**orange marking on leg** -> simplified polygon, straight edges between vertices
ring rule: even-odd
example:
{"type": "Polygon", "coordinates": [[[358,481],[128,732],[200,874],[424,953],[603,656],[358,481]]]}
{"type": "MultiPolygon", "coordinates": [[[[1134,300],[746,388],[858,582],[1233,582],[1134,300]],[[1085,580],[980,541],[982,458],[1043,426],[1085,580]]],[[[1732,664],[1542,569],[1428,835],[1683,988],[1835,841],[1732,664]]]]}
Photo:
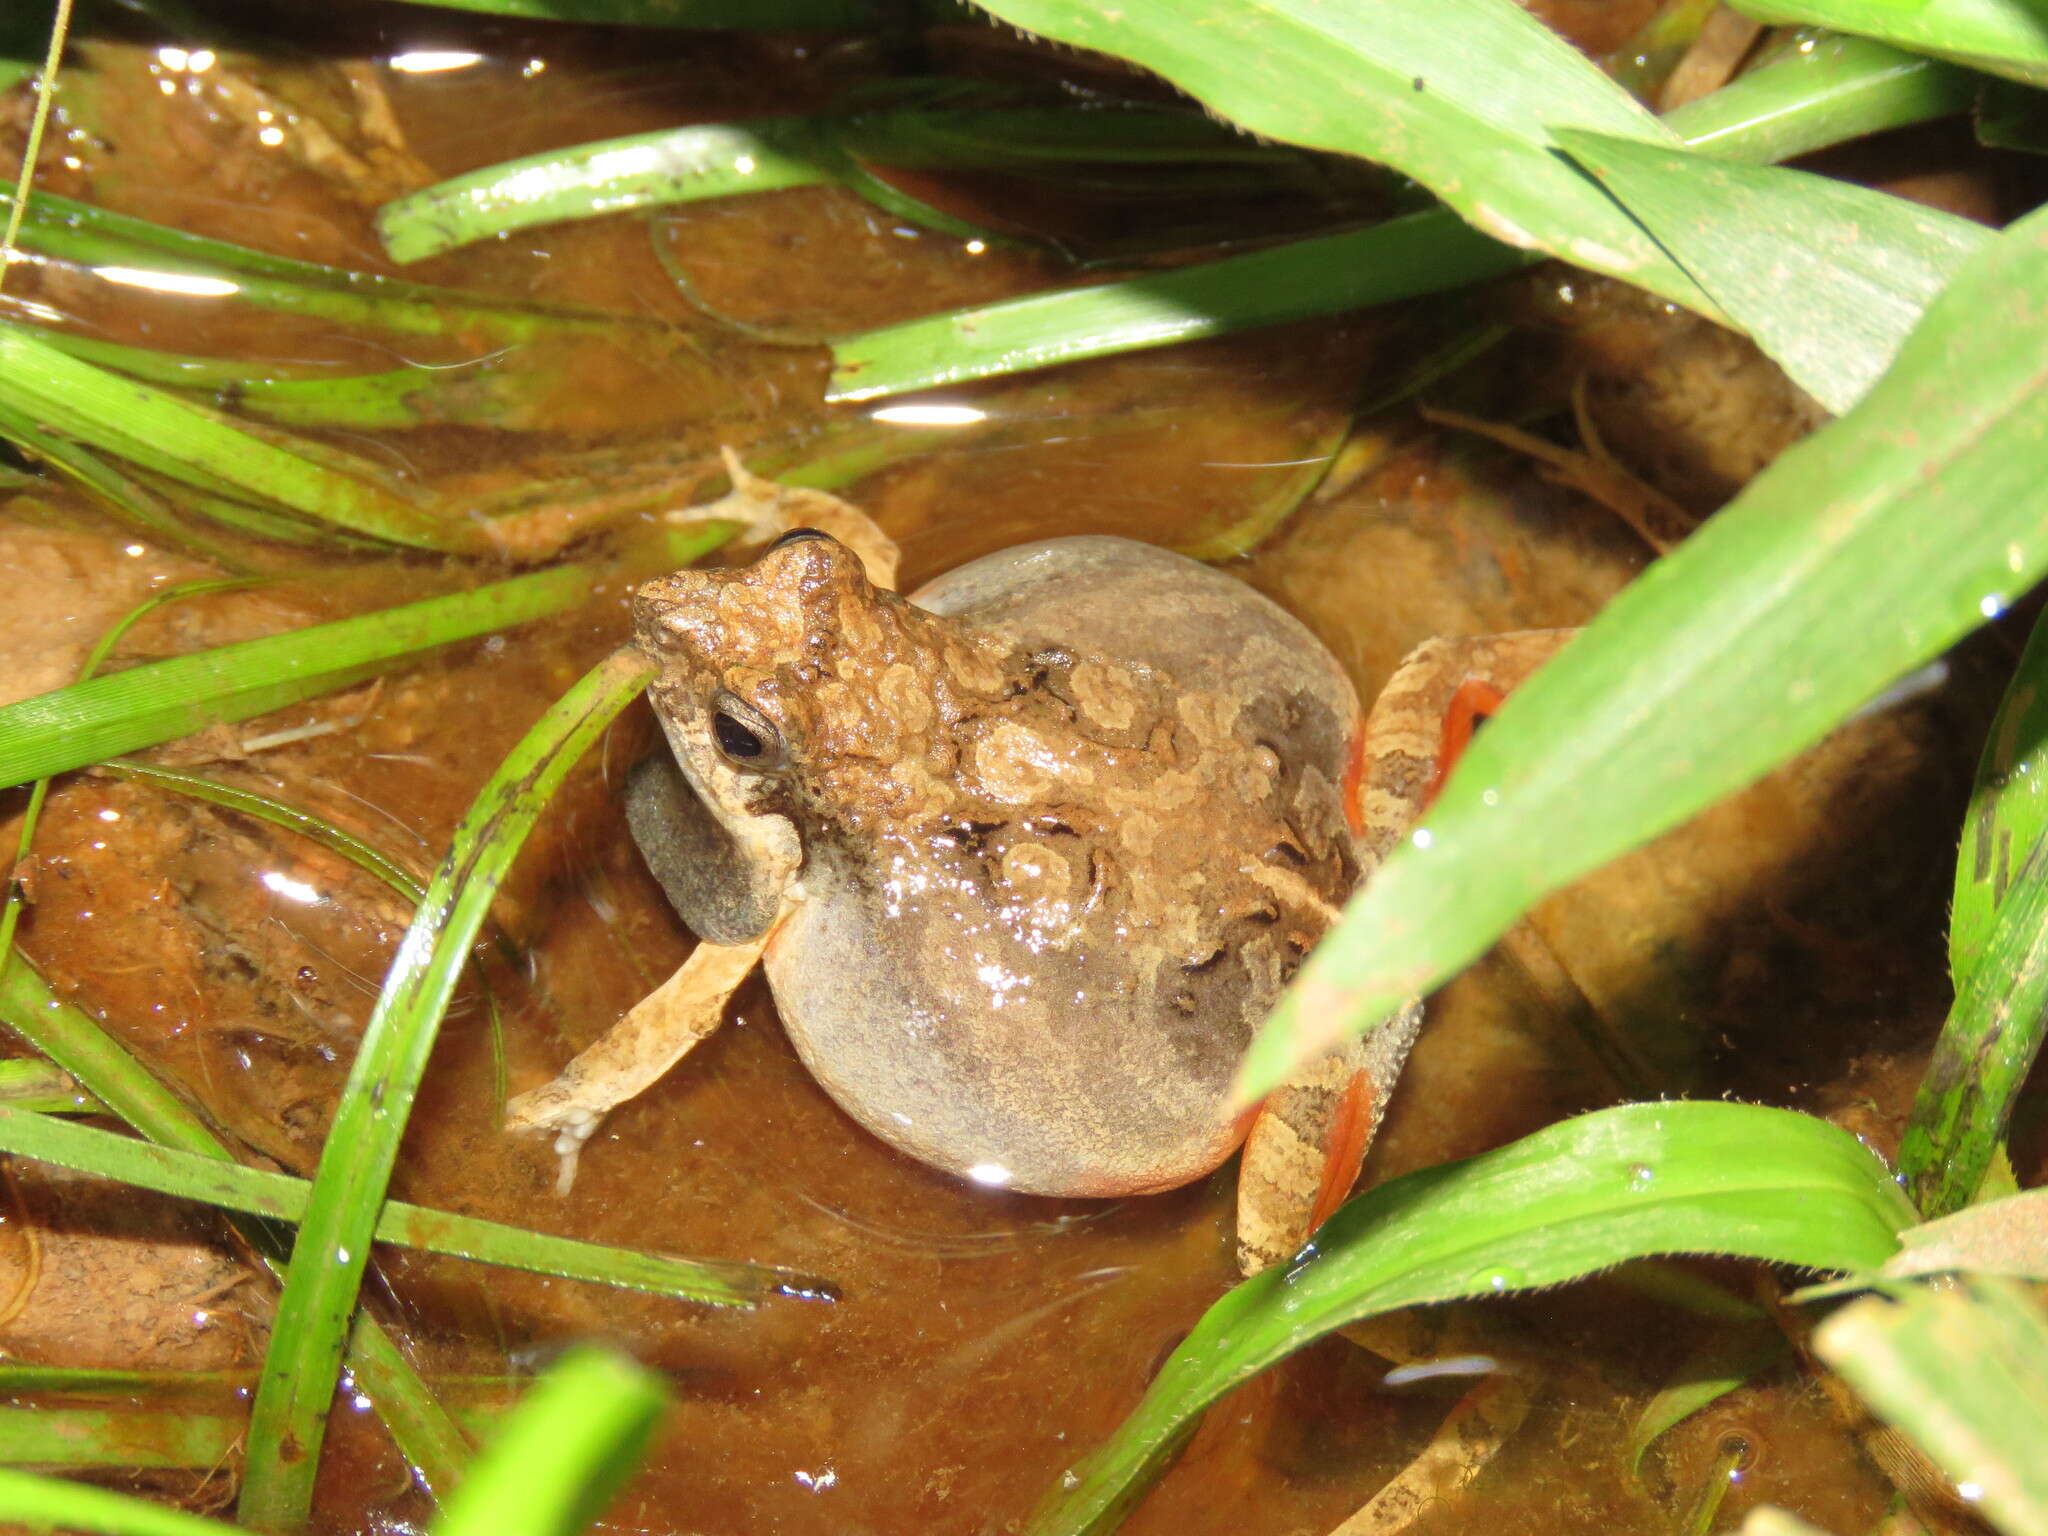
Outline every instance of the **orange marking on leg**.
{"type": "Polygon", "coordinates": [[[1370,1075],[1362,1071],[1353,1075],[1331,1120],[1322,1177],[1307,1225],[1310,1235],[1346,1200],[1358,1176],[1373,1129],[1374,1088],[1370,1075]]]}
{"type": "Polygon", "coordinates": [[[1425,809],[1434,802],[1448,776],[1469,746],[1478,726],[1499,710],[1506,697],[1505,691],[1484,679],[1466,678],[1459,686],[1445,712],[1436,768],[1424,798],[1425,809]]]}

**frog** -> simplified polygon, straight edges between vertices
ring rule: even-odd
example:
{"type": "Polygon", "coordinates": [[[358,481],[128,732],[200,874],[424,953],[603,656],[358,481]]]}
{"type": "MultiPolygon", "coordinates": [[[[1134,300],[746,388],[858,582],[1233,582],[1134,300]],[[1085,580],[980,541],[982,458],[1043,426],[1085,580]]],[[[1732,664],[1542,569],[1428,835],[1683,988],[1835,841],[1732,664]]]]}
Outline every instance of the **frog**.
{"type": "Polygon", "coordinates": [[[735,493],[705,513],[740,517],[767,541],[748,564],[677,572],[642,585],[632,600],[636,647],[659,669],[647,692],[668,747],[633,770],[626,797],[630,834],[699,947],[673,979],[551,1083],[512,1101],[512,1126],[556,1130],[565,1175],[604,1111],[654,1080],[716,1024],[726,996],[760,961],[790,1040],[809,1073],[853,1120],[900,1153],[974,1183],[1052,1197],[1135,1197],[1208,1175],[1243,1145],[1236,1219],[1239,1267],[1250,1274],[1290,1257],[1351,1189],[1422,1019],[1420,1002],[1307,1068],[1249,1113],[1232,1108],[1231,1083],[1246,1044],[1339,909],[1420,812],[1459,733],[1559,643],[1555,631],[1428,643],[1398,669],[1368,715],[1341,664],[1304,624],[1238,578],[1151,544],[1094,534],[1034,542],[973,559],[904,596],[894,591],[897,549],[859,510],[837,498],[760,481],[732,462],[735,493]]]}

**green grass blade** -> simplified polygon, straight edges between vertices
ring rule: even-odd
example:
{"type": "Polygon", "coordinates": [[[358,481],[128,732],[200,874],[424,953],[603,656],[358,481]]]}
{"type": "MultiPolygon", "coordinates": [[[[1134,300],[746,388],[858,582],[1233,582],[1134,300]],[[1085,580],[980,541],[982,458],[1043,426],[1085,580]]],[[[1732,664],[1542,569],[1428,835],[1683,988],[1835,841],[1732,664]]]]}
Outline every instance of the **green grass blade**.
{"type": "Polygon", "coordinates": [[[598,572],[590,565],[567,565],[378,612],[137,666],[0,707],[0,784],[14,784],[67,771],[175,738],[217,721],[237,721],[350,685],[419,652],[566,610],[587,598],[598,572]]]}
{"type": "Polygon", "coordinates": [[[1833,413],[1847,411],[1887,369],[1906,335],[1966,258],[1992,240],[1993,232],[1970,220],[1853,184],[1786,168],[1718,163],[1703,156],[1614,138],[1563,131],[1559,141],[1641,223],[1791,378],[1833,413]]]}
{"type": "Polygon", "coordinates": [[[80,1087],[75,1079],[50,1063],[34,1060],[0,1060],[0,1106],[32,1112],[62,1114],[107,1114],[107,1108],[80,1087]]]}
{"type": "MultiPolygon", "coordinates": [[[[127,1123],[154,1143],[224,1160],[231,1158],[227,1148],[194,1111],[144,1068],[100,1026],[80,1010],[57,999],[18,949],[0,957],[0,1019],[36,1049],[64,1069],[127,1123]]],[[[376,1321],[363,1315],[350,1339],[349,1363],[358,1385],[370,1398],[405,1455],[430,1491],[453,1487],[469,1454],[461,1432],[376,1321]]],[[[244,1224],[243,1236],[276,1274],[282,1271],[282,1248],[271,1229],[244,1224]]]]}
{"type": "Polygon", "coordinates": [[[588,745],[653,675],[651,664],[627,650],[592,668],[527,734],[485,786],[459,828],[397,955],[365,1032],[322,1154],[279,1305],[250,1422],[248,1470],[240,1507],[244,1520],[266,1529],[293,1529],[306,1518],[347,1325],[411,1105],[453,987],[502,876],[556,785],[588,745]]]}
{"type": "Polygon", "coordinates": [[[877,0],[407,0],[413,4],[551,22],[580,22],[604,25],[638,25],[693,29],[768,29],[869,30],[897,20],[897,13],[877,0]]]}
{"type": "Polygon", "coordinates": [[[246,1536],[233,1526],[134,1497],[83,1484],[9,1470],[0,1470],[0,1519],[36,1529],[90,1532],[98,1536],[246,1536]]]}
{"type": "Polygon", "coordinates": [[[1654,1442],[1673,1427],[1787,1359],[1791,1348],[1781,1329],[1771,1322],[1754,1320],[1732,1327],[1716,1328],[1702,1338],[1643,1409],[1631,1427],[1626,1445],[1630,1475],[1639,1477],[1642,1458],[1654,1442]]]}
{"type": "Polygon", "coordinates": [[[816,160],[814,119],[786,117],[741,123],[700,125],[615,138],[493,165],[422,189],[386,204],[377,212],[377,229],[392,260],[406,264],[507,231],[641,207],[816,184],[833,178],[816,160]]]}
{"type": "Polygon", "coordinates": [[[1806,40],[1717,90],[1666,115],[1665,122],[1695,151],[1754,164],[1773,163],[1905,124],[1969,112],[1979,78],[1962,69],[1860,37],[1824,34],[1806,40]]]}
{"type": "MultiPolygon", "coordinates": [[[[524,341],[569,330],[630,328],[644,323],[633,317],[483,298],[472,293],[299,261],[193,234],[39,190],[31,199],[23,219],[22,248],[91,271],[103,269],[157,271],[207,279],[227,285],[221,297],[256,306],[405,334],[477,337],[494,343],[524,341]]],[[[0,178],[0,217],[12,206],[15,184],[0,178]]]]}
{"type": "Polygon", "coordinates": [[[1978,93],[1973,118],[1978,143],[1991,147],[2016,150],[2037,155],[2048,154],[2048,93],[2004,80],[1984,81],[1978,93]]]}
{"type": "Polygon", "coordinates": [[[1201,1412],[1223,1394],[1310,1342],[1352,1321],[1403,1306],[1558,1284],[1637,1257],[1678,1252],[1711,1252],[1826,1269],[1873,1270],[1897,1249],[1896,1233],[1915,1217],[1880,1162],[1848,1134],[1811,1116],[1754,1106],[1704,1102],[1631,1105],[1566,1121],[1497,1151],[1397,1178],[1351,1201],[1321,1229],[1301,1259],[1244,1282],[1213,1305],[1164,1365],[1138,1406],[1110,1440],[1066,1474],[1029,1527],[1034,1536],[1104,1531],[1170,1460],[1201,1412]]]}
{"type": "MultiPolygon", "coordinates": [[[[1444,209],[1345,234],[1320,237],[1205,265],[1085,288],[1036,295],[911,320],[837,340],[827,399],[836,401],[867,399],[1220,334],[1461,287],[1514,270],[1534,258],[1490,240],[1444,209]]],[[[1669,125],[1725,158],[1757,161],[1804,152],[1857,135],[1959,111],[1957,73],[1873,44],[1838,39],[1805,53],[1794,51],[1672,115],[1669,125]]]]}
{"type": "Polygon", "coordinates": [[[574,1536],[590,1527],[638,1464],[666,1405],[667,1393],[659,1377],[616,1353],[587,1348],[566,1355],[525,1397],[478,1460],[473,1477],[451,1498],[434,1536],[574,1536]]]}
{"type": "Polygon", "coordinates": [[[1158,73],[1220,116],[1265,138],[1361,157],[1396,168],[1430,188],[1465,219],[1499,239],[1618,276],[1711,316],[1714,305],[1636,226],[1576,177],[1553,152],[1555,128],[1573,128],[1677,147],[1674,135],[1567,43],[1511,0],[1383,0],[1369,7],[1332,6],[1307,0],[1128,0],[1114,6],[1075,6],[1059,0],[982,0],[997,19],[1067,44],[1130,59],[1158,73]]]}
{"type": "Polygon", "coordinates": [[[58,1467],[75,1469],[212,1468],[225,1464],[232,1456],[243,1430],[242,1414],[209,1414],[184,1409],[151,1411],[80,1408],[0,1408],[0,1464],[15,1467],[58,1467]]]}
{"type": "Polygon", "coordinates": [[[1506,704],[1473,746],[1414,837],[1391,856],[1320,946],[1250,1049],[1239,1083],[1244,1096],[1260,1095],[1334,1039],[1368,1028],[1475,957],[1540,896],[1675,824],[1815,741],[1899,677],[2025,593],[2048,566],[2048,308],[2048,211],[2016,224],[1969,261],[1908,339],[1891,371],[1852,412],[1791,449],[1688,542],[1643,575],[1506,704]]]}
{"type": "MultiPolygon", "coordinates": [[[[384,1205],[373,1234],[377,1241],[512,1268],[616,1287],[653,1292],[718,1306],[750,1308],[770,1294],[825,1296],[835,1289],[826,1281],[766,1266],[675,1258],[551,1236],[457,1214],[391,1201],[384,1205]]],[[[303,1217],[311,1188],[305,1180],[167,1148],[0,1105],[0,1149],[171,1196],[295,1224],[303,1217]]]]}
{"type": "Polygon", "coordinates": [[[2006,1536],[2048,1536],[2048,1338],[2048,1319],[2024,1289],[2007,1281],[1978,1280],[1950,1290],[1909,1288],[1892,1300],[1867,1297],[1829,1318],[1815,1333],[1815,1348],[1883,1418],[1908,1434],[2006,1536]]]}
{"type": "Polygon", "coordinates": [[[1823,26],[1876,38],[1916,52],[1927,53],[2037,86],[2048,86],[2048,18],[2029,0],[1920,0],[1904,5],[1895,0],[1735,0],[1735,9],[1767,22],[1823,26]]]}
{"type": "Polygon", "coordinates": [[[56,429],[201,489],[230,494],[240,492],[283,505],[310,518],[391,543],[450,552],[481,552],[491,547],[486,531],[469,523],[447,519],[367,483],[282,449],[157,389],[71,357],[22,326],[0,325],[0,377],[6,377],[15,405],[44,415],[56,429]]]}
{"type": "Polygon", "coordinates": [[[1916,1098],[1901,1146],[1901,1168],[1930,1219],[1958,1211],[1974,1197],[2002,1142],[2019,1089],[2040,1048],[2048,995],[2048,797],[2048,666],[2048,622],[2037,622],[2000,706],[1978,766],[1956,871],[1948,944],[1955,999],[1916,1098]]]}
{"type": "Polygon", "coordinates": [[[1517,269],[1531,259],[1479,233],[1447,211],[1437,210],[1397,218],[1364,230],[1300,241],[1223,260],[1109,284],[1049,293],[931,316],[873,330],[836,342],[828,401],[860,400],[1198,338],[1461,287],[1517,269]]]}

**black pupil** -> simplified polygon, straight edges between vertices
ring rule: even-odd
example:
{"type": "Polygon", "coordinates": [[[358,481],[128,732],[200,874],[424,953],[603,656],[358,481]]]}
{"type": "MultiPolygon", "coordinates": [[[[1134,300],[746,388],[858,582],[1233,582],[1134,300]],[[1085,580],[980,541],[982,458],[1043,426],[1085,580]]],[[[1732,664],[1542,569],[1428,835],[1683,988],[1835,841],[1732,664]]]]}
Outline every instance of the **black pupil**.
{"type": "Polygon", "coordinates": [[[756,733],[726,713],[720,712],[714,715],[713,728],[720,749],[729,757],[747,759],[761,756],[765,744],[756,733]]]}

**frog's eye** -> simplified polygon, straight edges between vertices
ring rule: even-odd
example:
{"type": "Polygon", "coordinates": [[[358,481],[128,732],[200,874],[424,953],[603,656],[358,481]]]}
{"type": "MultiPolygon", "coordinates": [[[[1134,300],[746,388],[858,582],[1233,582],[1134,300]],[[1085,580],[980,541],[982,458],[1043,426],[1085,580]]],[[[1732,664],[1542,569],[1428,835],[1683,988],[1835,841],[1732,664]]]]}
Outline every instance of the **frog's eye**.
{"type": "Polygon", "coordinates": [[[829,535],[818,529],[800,526],[792,528],[782,533],[767,547],[771,550],[778,549],[786,545],[801,541],[819,539],[829,539],[829,535]]]}
{"type": "Polygon", "coordinates": [[[730,761],[739,766],[754,769],[767,769],[780,766],[785,761],[781,733],[761,712],[729,693],[722,692],[713,701],[711,723],[712,734],[719,751],[730,761]]]}

